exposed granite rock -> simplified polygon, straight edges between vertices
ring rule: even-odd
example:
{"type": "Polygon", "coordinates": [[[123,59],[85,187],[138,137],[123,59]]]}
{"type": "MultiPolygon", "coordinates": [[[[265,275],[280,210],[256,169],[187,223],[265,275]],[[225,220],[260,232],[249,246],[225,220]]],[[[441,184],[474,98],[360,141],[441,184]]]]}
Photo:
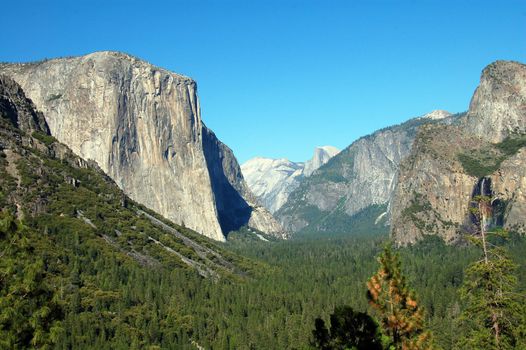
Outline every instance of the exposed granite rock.
{"type": "Polygon", "coordinates": [[[309,161],[305,162],[302,174],[303,176],[307,177],[311,175],[319,168],[323,165],[327,163],[329,160],[340,152],[340,150],[332,146],[322,146],[315,148],[313,157],[309,161]]]}
{"type": "Polygon", "coordinates": [[[280,159],[276,159],[257,157],[247,161],[241,165],[243,175],[252,191],[264,206],[274,213],[285,203],[291,191],[295,189],[299,184],[304,164],[290,161],[284,158],[280,159]]]}
{"type": "Polygon", "coordinates": [[[56,237],[77,234],[82,231],[82,242],[105,241],[112,254],[122,261],[128,256],[143,266],[153,268],[153,273],[163,266],[178,269],[187,268],[213,280],[234,275],[244,277],[247,273],[228,259],[227,252],[186,228],[176,226],[129,199],[116,185],[113,180],[100,170],[93,161],[86,161],[73,153],[68,147],[45,133],[44,128],[38,128],[39,124],[45,123],[41,113],[36,111],[32,101],[27,99],[19,85],[11,79],[0,77],[0,210],[15,214],[21,220],[31,218],[24,233],[39,232],[44,240],[51,239],[44,246],[68,249],[68,243],[61,245],[63,240],[56,237]],[[158,246],[167,253],[159,255],[159,250],[158,246]],[[132,223],[140,223],[140,229],[132,223]],[[118,239],[124,235],[128,239],[118,239]]]}
{"type": "Polygon", "coordinates": [[[241,167],[245,179],[249,187],[261,203],[274,214],[287,200],[290,193],[297,188],[299,184],[304,178],[309,176],[322,165],[339,152],[337,148],[330,146],[315,147],[313,158],[306,162],[292,162],[285,158],[279,159],[275,159],[258,157],[251,159],[244,163],[241,167]]]}
{"type": "Polygon", "coordinates": [[[203,142],[204,152],[212,182],[212,189],[215,195],[220,224],[223,231],[227,233],[231,231],[236,230],[245,225],[256,228],[261,231],[283,238],[287,237],[281,226],[267,210],[259,206],[255,197],[248,187],[244,180],[240,167],[231,149],[220,141],[217,138],[213,132],[205,127],[203,127],[203,142]]]}
{"type": "Polygon", "coordinates": [[[526,214],[526,148],[522,148],[515,156],[511,157],[503,162],[498,170],[493,173],[490,177],[492,186],[492,196],[506,203],[504,220],[504,228],[522,233],[526,233],[526,224],[525,220],[526,214]]]}
{"type": "Polygon", "coordinates": [[[526,133],[526,65],[517,62],[507,61],[496,61],[485,68],[482,73],[479,85],[471,101],[468,116],[464,122],[466,130],[470,130],[475,135],[492,142],[501,142],[512,133],[526,133]]]}
{"type": "Polygon", "coordinates": [[[450,126],[444,127],[436,126],[422,128],[416,140],[410,156],[401,163],[395,192],[390,204],[391,214],[391,235],[397,243],[403,245],[415,243],[426,234],[435,234],[441,236],[447,243],[457,240],[457,232],[466,218],[472,193],[478,178],[466,174],[457,158],[459,152],[476,147],[480,141],[463,133],[457,126],[450,126]]]}
{"type": "Polygon", "coordinates": [[[31,100],[27,99],[22,89],[15,81],[8,77],[0,74],[0,109],[1,117],[8,119],[16,127],[25,132],[30,133],[37,131],[49,135],[49,129],[42,113],[37,111],[31,100]]]}
{"type": "Polygon", "coordinates": [[[471,223],[469,209],[473,196],[482,192],[492,197],[494,202],[504,203],[495,215],[501,215],[504,227],[524,232],[524,219],[526,215],[525,180],[526,160],[525,156],[526,94],[526,66],[515,62],[498,61],[484,69],[480,83],[471,102],[469,111],[456,125],[446,126],[437,125],[421,129],[410,155],[401,165],[395,193],[391,202],[391,234],[398,245],[412,244],[426,235],[437,235],[447,242],[454,242],[469,230],[471,223]],[[484,189],[480,188],[483,183],[491,184],[484,189]]]}
{"type": "MultiPolygon", "coordinates": [[[[19,83],[38,108],[43,111],[52,134],[84,159],[93,160],[133,199],[156,211],[176,223],[183,224],[216,240],[224,240],[225,234],[219,223],[232,220],[219,216],[233,214],[245,204],[236,205],[234,209],[224,212],[225,204],[219,202],[226,197],[214,194],[213,185],[216,191],[226,182],[213,176],[236,177],[216,171],[211,174],[209,170],[221,169],[213,164],[208,164],[204,150],[209,141],[203,138],[203,134],[208,135],[208,130],[202,123],[195,81],[187,77],[170,72],[128,55],[116,52],[99,52],[80,57],[56,59],[37,63],[0,65],[0,72],[10,76],[19,83]]],[[[243,182],[242,177],[235,180],[243,182]]]]}
{"type": "Polygon", "coordinates": [[[356,224],[355,216],[359,214],[372,217],[360,219],[369,221],[371,225],[384,225],[388,218],[384,213],[393,191],[399,163],[409,154],[418,127],[427,123],[450,123],[456,118],[447,112],[433,113],[412,119],[405,123],[380,130],[368,136],[361,138],[342,151],[317,170],[311,177],[307,178],[291,193],[287,203],[275,214],[286,229],[294,232],[301,231],[334,232],[350,232],[356,224]],[[381,220],[377,220],[381,214],[381,220]]]}

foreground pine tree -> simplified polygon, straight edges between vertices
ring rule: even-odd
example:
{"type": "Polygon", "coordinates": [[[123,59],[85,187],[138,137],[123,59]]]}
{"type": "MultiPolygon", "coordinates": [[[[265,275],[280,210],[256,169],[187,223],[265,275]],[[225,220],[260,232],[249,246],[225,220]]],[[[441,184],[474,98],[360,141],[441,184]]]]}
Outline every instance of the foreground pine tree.
{"type": "Polygon", "coordinates": [[[367,296],[370,304],[378,313],[380,324],[384,332],[391,339],[388,348],[410,350],[415,349],[432,349],[430,333],[424,329],[424,315],[423,310],[412,293],[408,288],[406,284],[405,279],[401,272],[399,259],[397,254],[393,253],[391,247],[387,246],[379,257],[380,268],[376,274],[371,277],[367,284],[368,290],[367,296]]]}
{"type": "Polygon", "coordinates": [[[460,319],[464,335],[458,343],[459,348],[486,349],[507,349],[526,348],[524,340],[524,304],[526,300],[525,295],[517,292],[517,280],[515,273],[517,267],[507,255],[505,249],[497,245],[497,242],[507,238],[508,232],[501,229],[488,230],[488,223],[491,216],[491,199],[486,196],[476,196],[471,211],[474,217],[476,231],[467,238],[481,250],[481,259],[470,265],[465,272],[464,282],[460,292],[465,307],[460,319]]]}

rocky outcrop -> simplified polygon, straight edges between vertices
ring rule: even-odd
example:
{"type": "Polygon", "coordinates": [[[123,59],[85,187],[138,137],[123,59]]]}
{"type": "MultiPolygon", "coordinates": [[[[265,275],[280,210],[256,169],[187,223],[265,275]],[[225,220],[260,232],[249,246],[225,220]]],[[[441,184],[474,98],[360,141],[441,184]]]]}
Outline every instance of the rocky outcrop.
{"type": "Polygon", "coordinates": [[[494,143],[503,141],[509,134],[526,133],[526,65],[517,62],[505,61],[498,61],[489,65],[483,70],[479,84],[471,101],[468,115],[464,122],[464,128],[473,134],[494,143]]]}
{"type": "Polygon", "coordinates": [[[116,52],[98,52],[87,56],[51,60],[37,63],[1,65],[0,72],[10,76],[19,83],[38,108],[43,111],[53,136],[70,147],[73,151],[85,159],[93,160],[133,199],[156,211],[176,223],[183,224],[216,240],[224,240],[226,232],[222,227],[231,228],[241,224],[248,224],[252,216],[246,206],[249,201],[240,193],[236,199],[222,193],[230,193],[221,186],[243,185],[243,178],[229,172],[237,163],[233,157],[228,160],[231,166],[222,167],[209,162],[219,161],[219,155],[204,151],[215,142],[201,119],[196,83],[188,77],[173,73],[128,55],[116,52]],[[238,209],[243,219],[233,226],[223,226],[224,222],[237,221],[238,209]],[[235,202],[235,206],[223,209],[235,202]],[[223,178],[233,180],[225,182],[223,178]]]}
{"type": "Polygon", "coordinates": [[[421,128],[410,155],[401,165],[395,193],[391,202],[391,234],[398,245],[412,244],[426,235],[437,235],[447,242],[455,242],[471,229],[472,220],[469,210],[473,197],[482,193],[491,197],[495,208],[495,217],[501,218],[494,223],[524,233],[523,219],[526,214],[526,202],[524,197],[526,160],[525,155],[526,138],[525,134],[526,116],[526,66],[515,62],[498,61],[488,66],[482,73],[481,82],[474,95],[468,113],[454,125],[447,126],[439,125],[421,128]]]}
{"type": "Polygon", "coordinates": [[[401,245],[412,244],[422,238],[424,234],[437,234],[447,242],[453,242],[457,237],[457,231],[465,220],[470,203],[472,192],[477,182],[477,178],[466,173],[457,157],[458,152],[476,147],[480,141],[463,133],[457,126],[434,126],[421,129],[410,156],[401,163],[395,191],[390,205],[391,211],[391,234],[396,242],[401,245]]]}
{"type": "Polygon", "coordinates": [[[244,163],[241,167],[244,177],[249,187],[261,203],[274,214],[287,200],[290,193],[297,188],[302,179],[309,176],[322,165],[339,152],[337,148],[330,146],[315,147],[313,158],[306,162],[292,162],[285,158],[279,159],[275,159],[258,157],[251,159],[244,163]]]}
{"type": "Polygon", "coordinates": [[[6,76],[0,75],[0,109],[1,117],[7,119],[17,128],[25,132],[30,133],[37,131],[45,134],[49,134],[49,129],[44,117],[41,112],[36,111],[35,107],[31,101],[27,99],[20,86],[13,80],[6,76]]]}
{"type": "Polygon", "coordinates": [[[293,232],[304,231],[327,232],[350,232],[358,226],[358,218],[361,226],[370,229],[374,226],[384,225],[387,219],[386,208],[393,191],[399,164],[409,153],[418,128],[423,124],[450,123],[457,117],[442,111],[412,119],[405,123],[378,131],[371,135],[360,138],[321,167],[310,177],[306,179],[291,193],[287,202],[276,214],[285,228],[293,232]]]}

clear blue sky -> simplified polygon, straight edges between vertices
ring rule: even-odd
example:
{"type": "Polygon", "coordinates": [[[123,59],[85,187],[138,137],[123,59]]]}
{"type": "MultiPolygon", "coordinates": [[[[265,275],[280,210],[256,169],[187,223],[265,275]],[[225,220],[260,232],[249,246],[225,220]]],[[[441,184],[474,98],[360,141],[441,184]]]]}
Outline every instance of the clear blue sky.
{"type": "Polygon", "coordinates": [[[328,144],[343,148],[359,137],[378,129],[436,109],[444,109],[454,112],[466,110],[484,66],[497,59],[508,59],[526,62],[526,0],[430,1],[398,1],[266,0],[214,1],[192,0],[163,2],[113,1],[6,1],[2,3],[0,61],[27,61],[60,56],[79,55],[101,50],[125,51],[158,65],[193,78],[198,82],[204,122],[232,149],[241,163],[254,156],[285,157],[297,161],[309,159],[315,146],[328,144]]]}

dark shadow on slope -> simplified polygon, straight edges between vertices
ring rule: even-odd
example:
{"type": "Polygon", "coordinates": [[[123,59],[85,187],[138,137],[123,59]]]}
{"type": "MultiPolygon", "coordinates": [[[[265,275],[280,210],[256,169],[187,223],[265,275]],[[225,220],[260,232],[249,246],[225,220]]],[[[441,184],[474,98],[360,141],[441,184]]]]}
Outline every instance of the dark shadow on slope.
{"type": "Polygon", "coordinates": [[[235,182],[239,180],[240,174],[239,166],[231,150],[225,145],[220,142],[212,131],[203,126],[203,150],[211,180],[212,189],[214,194],[221,228],[225,236],[231,231],[235,231],[248,224],[252,212],[252,208],[246,201],[234,186],[235,182]]]}
{"type": "Polygon", "coordinates": [[[46,135],[50,135],[49,127],[42,113],[37,111],[31,100],[26,97],[21,87],[12,79],[4,75],[0,75],[0,104],[1,116],[9,120],[12,124],[14,126],[25,132],[31,133],[35,131],[40,132],[46,135]]]}

